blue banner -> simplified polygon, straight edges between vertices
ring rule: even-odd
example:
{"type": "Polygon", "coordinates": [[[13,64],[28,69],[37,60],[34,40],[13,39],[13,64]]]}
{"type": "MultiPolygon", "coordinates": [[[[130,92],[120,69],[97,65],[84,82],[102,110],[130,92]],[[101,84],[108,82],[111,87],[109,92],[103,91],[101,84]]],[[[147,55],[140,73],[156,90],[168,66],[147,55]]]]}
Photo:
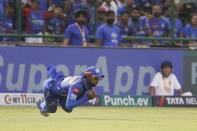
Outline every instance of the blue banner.
{"type": "Polygon", "coordinates": [[[176,75],[182,86],[183,66],[183,56],[184,54],[182,50],[167,50],[145,49],[127,49],[95,48],[70,48],[38,47],[0,47],[0,93],[42,93],[42,83],[47,77],[46,66],[49,64],[54,64],[57,68],[58,71],[64,72],[67,76],[72,75],[78,75],[82,73],[88,66],[95,65],[101,68],[105,76],[105,78],[99,82],[98,87],[94,88],[99,96],[101,94],[122,95],[149,95],[149,85],[153,77],[156,72],[160,71],[160,65],[163,60],[168,60],[172,61],[174,67],[173,71],[176,75]]]}

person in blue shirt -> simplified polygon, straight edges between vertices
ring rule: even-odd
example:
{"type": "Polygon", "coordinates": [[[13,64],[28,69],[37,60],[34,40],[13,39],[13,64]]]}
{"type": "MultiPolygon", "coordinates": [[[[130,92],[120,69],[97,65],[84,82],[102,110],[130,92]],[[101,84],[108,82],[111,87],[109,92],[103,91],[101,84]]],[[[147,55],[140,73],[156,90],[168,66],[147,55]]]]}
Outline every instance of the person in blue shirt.
{"type": "Polygon", "coordinates": [[[80,76],[71,76],[67,77],[61,73],[57,73],[56,70],[55,66],[51,65],[50,64],[47,68],[48,75],[51,77],[46,80],[45,80],[43,84],[44,96],[45,100],[43,102],[40,98],[36,99],[37,106],[41,114],[46,117],[49,116],[49,113],[55,113],[57,109],[57,101],[59,101],[59,103],[63,110],[69,113],[71,113],[75,107],[79,106],[85,102],[91,99],[95,98],[96,93],[93,91],[93,87],[94,87],[98,84],[99,80],[103,78],[104,76],[99,68],[92,66],[88,67],[84,74],[80,76]],[[94,93],[92,96],[90,92],[94,93]]]}
{"type": "MultiPolygon", "coordinates": [[[[57,7],[53,10],[52,14],[52,18],[48,21],[46,23],[46,29],[45,34],[48,35],[60,35],[64,33],[65,25],[65,23],[63,17],[61,16],[62,12],[62,8],[58,7],[57,7]]],[[[45,38],[45,42],[63,42],[63,39],[61,38],[45,38]]]]}
{"type": "MultiPolygon", "coordinates": [[[[150,25],[152,32],[153,36],[156,37],[168,37],[169,35],[170,26],[167,20],[165,20],[167,19],[161,16],[162,9],[161,11],[161,6],[159,4],[155,4],[154,6],[153,4],[152,11],[153,16],[152,19],[150,21],[150,25]]],[[[155,41],[154,39],[153,44],[158,45],[164,45],[168,42],[162,41],[160,41],[160,42],[156,40],[155,41]]]]}
{"type": "Polygon", "coordinates": [[[121,34],[120,29],[116,26],[114,24],[115,19],[115,15],[114,11],[110,10],[106,12],[106,24],[101,25],[97,30],[96,33],[96,45],[100,47],[101,46],[110,46],[117,47],[121,45],[121,34]]]}
{"type": "MultiPolygon", "coordinates": [[[[175,9],[175,17],[174,21],[175,19],[174,24],[174,37],[177,38],[183,38],[184,36],[183,31],[184,31],[182,22],[177,16],[177,12],[175,9]]],[[[166,10],[164,14],[171,28],[171,17],[170,19],[171,15],[171,8],[167,9],[169,10],[166,10]]],[[[172,43],[175,45],[180,46],[184,45],[183,44],[183,42],[181,41],[176,41],[172,43]]]]}
{"type": "Polygon", "coordinates": [[[66,46],[70,45],[75,46],[81,46],[86,47],[88,46],[89,38],[89,33],[87,27],[85,26],[85,22],[86,14],[87,14],[85,10],[80,10],[75,13],[76,19],[76,23],[69,25],[65,31],[64,38],[64,45],[66,46]]]}
{"type": "MultiPolygon", "coordinates": [[[[145,16],[141,16],[140,9],[141,8],[133,8],[131,15],[132,16],[131,23],[132,34],[133,36],[144,37],[150,36],[151,37],[152,35],[150,26],[149,21],[149,19],[145,16]]],[[[136,44],[149,44],[147,45],[153,44],[149,41],[136,40],[131,42],[135,45],[136,44]]]]}
{"type": "MultiPolygon", "coordinates": [[[[118,27],[119,27],[121,33],[121,37],[122,37],[126,36],[124,37],[129,36],[132,34],[132,29],[130,24],[128,23],[130,15],[128,12],[124,11],[121,13],[120,20],[120,21],[114,24],[118,27]]],[[[131,41],[129,40],[123,40],[123,38],[121,42],[129,46],[131,46],[131,41]]]]}
{"type": "MultiPolygon", "coordinates": [[[[134,6],[135,7],[136,7],[135,2],[135,0],[125,0],[125,5],[120,8],[118,8],[117,12],[117,16],[120,17],[121,13],[124,11],[130,12],[128,13],[130,14],[134,6]]],[[[118,17],[118,19],[119,19],[119,18],[118,17]]]]}
{"type": "Polygon", "coordinates": [[[3,18],[7,16],[9,8],[8,0],[0,0],[0,18],[3,18]]]}
{"type": "MultiPolygon", "coordinates": [[[[186,25],[184,29],[184,36],[187,38],[197,38],[197,14],[192,14],[191,20],[191,24],[186,25]]],[[[197,42],[195,41],[189,41],[187,44],[191,46],[196,46],[197,44],[197,42]]]]}

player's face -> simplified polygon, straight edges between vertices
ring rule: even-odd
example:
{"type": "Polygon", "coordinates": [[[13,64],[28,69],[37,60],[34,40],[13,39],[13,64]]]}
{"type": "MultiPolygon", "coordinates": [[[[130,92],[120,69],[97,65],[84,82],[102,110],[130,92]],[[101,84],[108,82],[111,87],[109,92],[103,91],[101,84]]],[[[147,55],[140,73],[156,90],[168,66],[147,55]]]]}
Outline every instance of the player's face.
{"type": "Polygon", "coordinates": [[[90,83],[93,87],[97,85],[99,81],[99,78],[97,77],[91,77],[90,82],[90,83]]]}
{"type": "Polygon", "coordinates": [[[85,16],[82,14],[80,14],[77,19],[77,23],[80,25],[84,24],[85,22],[85,16]]]}
{"type": "Polygon", "coordinates": [[[163,69],[162,69],[164,77],[168,77],[170,75],[171,71],[171,67],[170,67],[166,66],[168,67],[163,67],[163,69]]]}

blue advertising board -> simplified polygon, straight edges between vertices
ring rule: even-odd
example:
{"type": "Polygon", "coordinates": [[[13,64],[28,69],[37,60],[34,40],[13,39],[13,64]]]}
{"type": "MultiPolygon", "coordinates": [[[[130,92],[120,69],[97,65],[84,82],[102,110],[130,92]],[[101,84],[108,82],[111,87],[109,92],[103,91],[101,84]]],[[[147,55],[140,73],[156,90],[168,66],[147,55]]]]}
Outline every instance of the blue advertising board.
{"type": "Polygon", "coordinates": [[[46,66],[49,64],[54,64],[57,68],[58,71],[64,72],[67,76],[72,75],[78,75],[82,73],[88,66],[95,65],[101,68],[105,76],[105,78],[100,81],[98,85],[95,89],[98,95],[102,94],[121,95],[149,95],[149,85],[153,77],[156,72],[160,71],[160,65],[163,60],[168,60],[172,61],[174,68],[174,72],[182,85],[183,67],[183,57],[184,53],[180,50],[167,50],[145,49],[140,49],[98,48],[66,48],[44,47],[0,47],[0,93],[42,93],[42,83],[47,77],[46,66]]]}

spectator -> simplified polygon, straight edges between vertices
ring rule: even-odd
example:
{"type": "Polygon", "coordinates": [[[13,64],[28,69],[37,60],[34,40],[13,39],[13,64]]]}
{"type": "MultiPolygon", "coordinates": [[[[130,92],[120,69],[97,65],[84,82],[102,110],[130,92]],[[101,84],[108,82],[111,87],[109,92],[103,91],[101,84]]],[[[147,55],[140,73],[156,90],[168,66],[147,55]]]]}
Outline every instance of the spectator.
{"type": "Polygon", "coordinates": [[[8,6],[9,8],[8,0],[0,0],[0,19],[1,19],[7,16],[8,12],[8,6]]]}
{"type": "Polygon", "coordinates": [[[64,45],[66,46],[71,45],[87,47],[89,40],[89,35],[87,27],[85,25],[85,20],[87,15],[86,11],[82,10],[80,10],[75,13],[76,19],[76,23],[72,24],[68,26],[65,32],[64,39],[64,45]]]}
{"type": "Polygon", "coordinates": [[[102,25],[97,29],[96,36],[96,45],[99,46],[110,46],[117,47],[121,45],[121,36],[120,29],[116,26],[113,24],[115,20],[115,12],[111,10],[110,10],[106,12],[106,21],[107,23],[102,25]]]}
{"type": "MultiPolygon", "coordinates": [[[[49,0],[48,2],[50,6],[50,9],[48,10],[53,10],[57,7],[61,7],[62,9],[63,10],[64,10],[65,2],[65,0],[49,0]]],[[[41,0],[41,1],[42,1],[43,0],[41,0]]]]}
{"type": "MultiPolygon", "coordinates": [[[[13,7],[9,7],[8,14],[4,21],[5,27],[5,33],[11,33],[9,34],[16,33],[16,30],[14,30],[13,23],[13,21],[12,16],[14,12],[14,8],[13,7]]],[[[15,38],[11,37],[7,38],[5,38],[4,41],[9,42],[14,42],[17,40],[15,38]]]]}
{"type": "MultiPolygon", "coordinates": [[[[131,28],[133,37],[134,36],[144,37],[147,36],[152,36],[151,29],[149,23],[149,19],[145,16],[141,16],[140,9],[138,8],[133,8],[131,15],[132,17],[131,28]]],[[[133,44],[149,44],[150,46],[151,42],[150,41],[146,41],[139,40],[135,41],[132,41],[133,44]]]]}
{"type": "MultiPolygon", "coordinates": [[[[183,38],[184,37],[183,30],[183,25],[181,20],[177,18],[177,12],[175,9],[175,17],[174,21],[175,19],[174,24],[174,37],[177,38],[179,37],[183,38]]],[[[166,9],[165,16],[166,17],[169,24],[171,27],[171,9],[170,7],[167,11],[166,9]]],[[[181,46],[183,44],[182,41],[176,41],[175,40],[174,45],[181,46]]]]}
{"type": "MultiPolygon", "coordinates": [[[[162,9],[161,11],[161,6],[157,4],[155,4],[154,6],[153,4],[152,11],[153,16],[152,19],[150,21],[150,25],[152,32],[153,36],[156,37],[167,37],[169,36],[169,32],[170,26],[167,20],[163,17],[161,15],[162,9]]],[[[165,43],[165,41],[160,41],[160,42],[156,40],[155,40],[152,42],[156,45],[164,45],[165,43]]]]}
{"type": "MultiPolygon", "coordinates": [[[[125,11],[124,10],[121,14],[120,18],[120,22],[118,22],[115,24],[118,28],[119,27],[121,33],[121,37],[125,37],[123,36],[127,37],[125,36],[130,36],[132,32],[132,30],[131,26],[128,21],[129,21],[129,17],[130,17],[129,13],[125,11]]],[[[130,46],[131,41],[129,40],[122,40],[121,42],[129,46],[130,46]]]]}
{"type": "MultiPolygon", "coordinates": [[[[40,1],[38,0],[33,0],[32,2],[31,9],[27,8],[24,9],[24,15],[26,18],[26,33],[29,34],[35,34],[40,35],[44,34],[44,25],[47,19],[48,20],[50,18],[50,14],[43,11],[39,11],[38,9],[40,1]]],[[[25,40],[25,42],[30,43],[43,43],[43,38],[39,38],[27,37],[25,40]]]]}
{"type": "MultiPolygon", "coordinates": [[[[50,34],[55,35],[55,34],[58,35],[62,34],[64,32],[65,26],[63,17],[61,16],[62,14],[62,8],[58,7],[54,9],[52,14],[52,18],[48,21],[47,20],[46,30],[45,34],[48,35],[50,34]]],[[[46,38],[46,40],[44,41],[51,42],[62,42],[62,39],[60,38],[46,38]]]]}
{"type": "Polygon", "coordinates": [[[135,2],[135,0],[125,0],[125,5],[120,8],[118,8],[117,13],[118,18],[121,14],[121,12],[125,11],[129,12],[130,15],[133,8],[134,7],[136,7],[135,2]]]}
{"type": "MultiPolygon", "coordinates": [[[[184,29],[184,36],[187,38],[197,38],[197,14],[193,14],[191,18],[191,24],[186,25],[186,27],[184,29]]],[[[195,41],[190,41],[189,40],[188,45],[193,46],[197,46],[197,42],[195,41]]]]}
{"type": "MultiPolygon", "coordinates": [[[[75,16],[75,12],[79,10],[84,10],[88,13],[86,13],[88,17],[90,15],[90,12],[88,3],[86,1],[76,0],[72,0],[74,1],[70,2],[70,7],[67,11],[66,13],[68,18],[68,24],[72,24],[76,21],[75,16]]],[[[88,22],[88,18],[87,16],[86,19],[86,23],[88,23],[87,20],[88,22]]]]}
{"type": "MultiPolygon", "coordinates": [[[[99,7],[98,10],[98,15],[97,28],[101,25],[105,23],[105,15],[106,11],[104,7],[99,7]]],[[[96,21],[91,21],[91,22],[88,26],[90,36],[91,35],[95,34],[94,33],[95,22],[94,24],[94,22],[96,21]]]]}
{"type": "Polygon", "coordinates": [[[182,91],[181,86],[174,73],[172,73],[172,71],[173,67],[171,62],[169,61],[163,61],[161,65],[161,72],[156,73],[150,85],[150,95],[152,96],[156,95],[157,96],[173,96],[174,94],[174,90],[178,90],[178,94],[181,95],[182,93],[182,91]]]}

